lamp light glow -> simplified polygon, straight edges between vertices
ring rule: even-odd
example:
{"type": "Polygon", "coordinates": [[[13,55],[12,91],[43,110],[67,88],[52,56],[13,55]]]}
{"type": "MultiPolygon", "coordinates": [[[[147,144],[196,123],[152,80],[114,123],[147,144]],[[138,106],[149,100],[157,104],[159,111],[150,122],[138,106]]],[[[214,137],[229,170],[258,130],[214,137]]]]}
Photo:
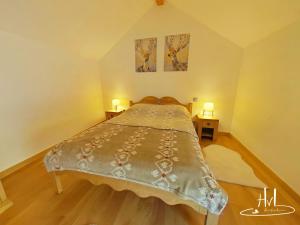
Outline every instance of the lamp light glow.
{"type": "Polygon", "coordinates": [[[115,111],[118,111],[118,107],[120,104],[120,100],[118,99],[112,99],[112,106],[115,111]]]}
{"type": "Polygon", "coordinates": [[[210,102],[205,102],[203,106],[203,116],[213,116],[214,112],[214,103],[210,102]]]}

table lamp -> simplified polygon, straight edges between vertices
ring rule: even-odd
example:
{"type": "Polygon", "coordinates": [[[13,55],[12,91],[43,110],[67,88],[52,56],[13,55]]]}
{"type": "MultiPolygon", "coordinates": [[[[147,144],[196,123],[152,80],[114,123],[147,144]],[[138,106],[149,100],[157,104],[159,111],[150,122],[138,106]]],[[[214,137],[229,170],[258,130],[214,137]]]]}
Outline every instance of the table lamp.
{"type": "Polygon", "coordinates": [[[112,106],[115,111],[118,111],[118,107],[120,103],[120,100],[118,99],[112,99],[112,106]]]}
{"type": "Polygon", "coordinates": [[[210,102],[205,102],[203,106],[203,116],[213,116],[214,114],[214,103],[210,102]]]}

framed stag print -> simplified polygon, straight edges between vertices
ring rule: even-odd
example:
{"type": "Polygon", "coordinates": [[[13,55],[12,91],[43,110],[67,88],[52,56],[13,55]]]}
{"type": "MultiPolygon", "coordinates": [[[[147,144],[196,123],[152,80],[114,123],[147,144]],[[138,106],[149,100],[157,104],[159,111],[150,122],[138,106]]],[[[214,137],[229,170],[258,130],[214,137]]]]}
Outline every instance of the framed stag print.
{"type": "Polygon", "coordinates": [[[136,72],[156,72],[157,44],[157,38],[148,38],[144,39],[141,39],[135,40],[135,68],[136,72]]]}
{"type": "Polygon", "coordinates": [[[170,35],[165,37],[165,45],[164,66],[164,71],[187,71],[188,67],[189,46],[190,40],[190,34],[180,34],[178,35],[170,35]]]}

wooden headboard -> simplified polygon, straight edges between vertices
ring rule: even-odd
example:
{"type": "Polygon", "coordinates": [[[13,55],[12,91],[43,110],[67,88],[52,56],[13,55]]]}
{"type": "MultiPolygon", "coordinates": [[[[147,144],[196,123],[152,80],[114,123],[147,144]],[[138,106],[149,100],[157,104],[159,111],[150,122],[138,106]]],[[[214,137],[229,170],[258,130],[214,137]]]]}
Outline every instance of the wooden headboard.
{"type": "Polygon", "coordinates": [[[130,106],[134,105],[135,104],[143,103],[148,104],[167,105],[181,105],[187,108],[187,109],[191,114],[192,112],[192,103],[184,104],[181,103],[176,99],[172,97],[167,96],[167,97],[158,98],[153,96],[147,96],[137,102],[130,101],[130,106]]]}

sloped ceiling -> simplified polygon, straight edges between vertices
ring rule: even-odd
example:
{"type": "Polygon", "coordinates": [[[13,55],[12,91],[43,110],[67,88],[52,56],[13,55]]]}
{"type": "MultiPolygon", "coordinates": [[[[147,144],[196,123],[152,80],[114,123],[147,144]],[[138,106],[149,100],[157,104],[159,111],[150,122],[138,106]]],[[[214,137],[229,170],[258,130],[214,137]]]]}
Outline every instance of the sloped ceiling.
{"type": "Polygon", "coordinates": [[[42,41],[54,46],[66,48],[88,58],[99,59],[116,44],[119,40],[130,28],[134,24],[138,21],[150,7],[154,5],[154,1],[150,0],[0,0],[0,30],[2,30],[20,35],[24,37],[42,41]]]}
{"type": "Polygon", "coordinates": [[[245,47],[294,22],[300,18],[300,0],[183,0],[168,0],[178,8],[189,14],[213,30],[242,47],[245,47]]]}
{"type": "MultiPolygon", "coordinates": [[[[62,47],[88,58],[99,59],[109,51],[132,26],[152,7],[157,7],[153,0],[0,0],[0,30],[2,30],[20,35],[27,38],[38,40],[57,47],[62,47]]],[[[167,0],[166,7],[170,4],[190,15],[216,32],[240,46],[244,47],[286,26],[300,18],[300,0],[294,0],[193,0],[167,0]]]]}

